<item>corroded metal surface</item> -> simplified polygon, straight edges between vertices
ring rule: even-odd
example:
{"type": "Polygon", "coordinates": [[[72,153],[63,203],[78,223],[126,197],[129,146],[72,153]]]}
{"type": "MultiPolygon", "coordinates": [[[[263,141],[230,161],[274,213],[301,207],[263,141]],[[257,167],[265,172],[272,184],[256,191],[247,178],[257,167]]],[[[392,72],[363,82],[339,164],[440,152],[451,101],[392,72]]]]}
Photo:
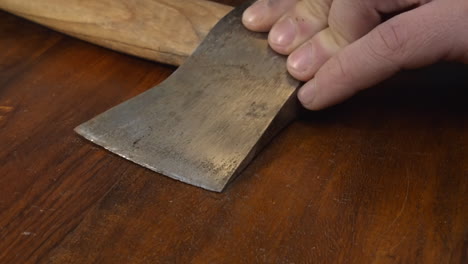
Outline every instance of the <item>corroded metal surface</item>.
{"type": "Polygon", "coordinates": [[[300,83],[288,75],[285,66],[285,58],[275,53],[268,47],[266,34],[248,32],[241,24],[241,16],[246,4],[233,11],[219,22],[189,59],[169,78],[159,85],[113,108],[76,128],[77,132],[91,141],[125,158],[150,169],[175,179],[213,191],[222,191],[228,182],[241,172],[264,145],[281,129],[294,118],[297,106],[294,92],[300,83]]]}

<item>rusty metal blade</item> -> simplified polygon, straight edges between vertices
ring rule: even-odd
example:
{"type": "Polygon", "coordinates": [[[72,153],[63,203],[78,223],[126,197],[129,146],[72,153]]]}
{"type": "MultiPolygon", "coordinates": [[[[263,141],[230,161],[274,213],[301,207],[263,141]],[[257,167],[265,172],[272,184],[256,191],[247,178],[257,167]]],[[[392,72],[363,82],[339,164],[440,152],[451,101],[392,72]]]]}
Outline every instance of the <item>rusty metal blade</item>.
{"type": "Polygon", "coordinates": [[[287,74],[284,57],[274,53],[268,46],[265,34],[248,32],[241,24],[241,14],[248,4],[244,4],[230,13],[218,23],[194,53],[182,66],[161,84],[103,113],[91,120],[77,127],[75,131],[89,140],[125,158],[150,169],[175,179],[213,191],[222,191],[228,182],[240,173],[243,169],[269,140],[294,118],[297,106],[294,92],[300,83],[287,74]]]}

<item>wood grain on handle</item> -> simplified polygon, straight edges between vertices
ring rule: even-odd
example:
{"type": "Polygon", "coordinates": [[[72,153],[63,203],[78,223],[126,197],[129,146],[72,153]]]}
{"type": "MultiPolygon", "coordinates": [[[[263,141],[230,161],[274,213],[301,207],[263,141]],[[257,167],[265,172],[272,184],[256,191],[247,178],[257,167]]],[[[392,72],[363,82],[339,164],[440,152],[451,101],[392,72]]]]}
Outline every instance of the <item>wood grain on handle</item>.
{"type": "Polygon", "coordinates": [[[204,0],[66,0],[43,0],[39,1],[21,0],[0,0],[0,8],[6,11],[72,36],[118,51],[159,62],[175,65],[180,65],[186,57],[190,55],[210,30],[232,7],[204,0]]]}

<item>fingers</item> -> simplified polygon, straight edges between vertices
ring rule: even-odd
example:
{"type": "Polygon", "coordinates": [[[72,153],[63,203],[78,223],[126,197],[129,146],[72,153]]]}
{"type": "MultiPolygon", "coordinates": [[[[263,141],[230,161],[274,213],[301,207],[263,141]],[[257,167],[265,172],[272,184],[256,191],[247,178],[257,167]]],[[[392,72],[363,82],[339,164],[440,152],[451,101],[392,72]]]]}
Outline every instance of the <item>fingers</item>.
{"type": "Polygon", "coordinates": [[[297,2],[297,4],[286,12],[272,28],[269,35],[269,43],[273,50],[285,55],[289,54],[300,45],[322,30],[327,27],[327,20],[332,0],[306,0],[297,2]]]}
{"type": "Polygon", "coordinates": [[[269,31],[276,21],[286,13],[289,9],[295,5],[298,0],[259,0],[251,6],[244,11],[242,19],[244,26],[253,31],[261,32],[265,32],[269,31]]]}
{"type": "Polygon", "coordinates": [[[291,53],[287,60],[287,68],[290,74],[295,78],[302,81],[310,80],[321,66],[332,56],[338,52],[345,44],[344,42],[340,42],[334,37],[334,33],[330,28],[326,28],[317,34],[291,53]]]}
{"type": "Polygon", "coordinates": [[[287,66],[292,76],[300,80],[309,81],[299,90],[298,97],[305,107],[313,110],[323,108],[342,101],[360,90],[375,84],[393,74],[402,68],[413,68],[432,63],[442,58],[453,59],[468,62],[468,34],[467,27],[468,5],[466,0],[449,0],[441,1],[421,0],[403,0],[399,1],[373,0],[260,0],[244,12],[243,21],[247,28],[256,31],[270,31],[269,44],[276,51],[283,54],[289,54],[287,66]],[[378,26],[381,21],[380,13],[401,12],[412,8],[416,8],[401,14],[378,26]],[[457,37],[458,43],[453,39],[457,37]]]}
{"type": "Polygon", "coordinates": [[[316,34],[302,45],[293,51],[289,56],[287,66],[291,75],[297,79],[304,81],[310,80],[321,66],[331,57],[344,47],[368,33],[373,28],[380,23],[380,16],[374,7],[375,1],[355,0],[356,1],[344,0],[333,0],[327,20],[328,27],[316,34]]]}
{"type": "Polygon", "coordinates": [[[328,23],[331,30],[337,39],[342,39],[348,43],[350,43],[365,35],[381,22],[381,17],[376,8],[379,2],[394,2],[396,1],[382,0],[371,0],[373,1],[365,0],[334,0],[330,12],[328,23]]]}
{"type": "Polygon", "coordinates": [[[341,38],[350,43],[360,38],[369,32],[382,22],[381,15],[384,14],[389,14],[397,12],[403,12],[430,2],[430,0],[346,0],[334,0],[330,10],[328,24],[336,38],[341,38]]]}
{"type": "Polygon", "coordinates": [[[305,0],[301,1],[295,0],[260,0],[245,11],[243,17],[243,23],[248,29],[256,31],[270,31],[269,38],[269,43],[272,49],[281,54],[287,55],[307,40],[327,26],[328,15],[332,0],[305,0]]]}
{"type": "MultiPolygon", "coordinates": [[[[313,79],[304,85],[298,93],[299,99],[306,108],[313,110],[321,109],[343,101],[359,91],[375,84],[389,77],[401,69],[420,67],[435,62],[440,59],[459,56],[464,53],[452,55],[456,27],[461,32],[465,31],[456,20],[447,21],[454,13],[452,9],[443,6],[444,1],[436,1],[399,15],[380,25],[363,37],[348,46],[330,59],[318,70],[313,79]]],[[[466,47],[460,48],[466,51],[466,47]]]]}

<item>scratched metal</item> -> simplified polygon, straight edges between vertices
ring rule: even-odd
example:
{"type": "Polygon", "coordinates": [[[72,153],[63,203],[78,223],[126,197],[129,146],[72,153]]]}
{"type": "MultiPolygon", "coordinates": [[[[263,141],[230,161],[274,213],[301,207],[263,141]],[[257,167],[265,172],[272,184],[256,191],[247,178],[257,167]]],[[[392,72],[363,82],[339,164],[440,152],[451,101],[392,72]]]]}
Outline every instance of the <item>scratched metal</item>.
{"type": "Polygon", "coordinates": [[[161,84],[113,108],[76,128],[76,132],[93,142],[125,158],[150,169],[175,179],[213,191],[222,191],[228,182],[241,172],[266,143],[295,117],[297,106],[294,92],[300,83],[288,76],[285,66],[285,58],[275,53],[268,47],[266,34],[249,32],[241,25],[241,15],[247,5],[243,5],[230,13],[218,23],[194,53],[182,66],[161,84]]]}

